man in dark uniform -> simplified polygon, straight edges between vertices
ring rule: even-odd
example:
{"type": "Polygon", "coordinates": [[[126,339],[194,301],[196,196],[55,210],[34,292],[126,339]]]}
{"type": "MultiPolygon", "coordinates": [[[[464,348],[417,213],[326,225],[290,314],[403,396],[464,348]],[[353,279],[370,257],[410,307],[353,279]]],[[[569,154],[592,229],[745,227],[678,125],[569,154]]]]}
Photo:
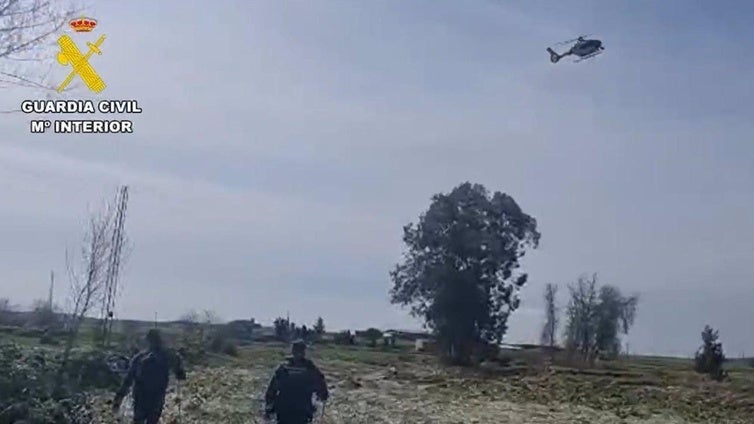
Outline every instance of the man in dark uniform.
{"type": "Polygon", "coordinates": [[[134,424],[157,424],[162,413],[171,369],[178,380],[185,380],[186,375],[179,357],[175,355],[171,355],[164,346],[160,332],[156,329],[150,329],[146,336],[148,349],[135,355],[131,360],[128,372],[113,402],[113,411],[117,413],[124,398],[133,385],[133,398],[134,424]]]}
{"type": "Polygon", "coordinates": [[[292,356],[277,368],[269,384],[265,398],[266,405],[265,416],[268,420],[274,412],[278,424],[306,424],[311,423],[316,409],[312,403],[312,395],[316,394],[320,401],[325,402],[329,399],[328,389],[324,376],[312,361],[306,358],[306,344],[302,341],[295,341],[292,346],[292,356]]]}

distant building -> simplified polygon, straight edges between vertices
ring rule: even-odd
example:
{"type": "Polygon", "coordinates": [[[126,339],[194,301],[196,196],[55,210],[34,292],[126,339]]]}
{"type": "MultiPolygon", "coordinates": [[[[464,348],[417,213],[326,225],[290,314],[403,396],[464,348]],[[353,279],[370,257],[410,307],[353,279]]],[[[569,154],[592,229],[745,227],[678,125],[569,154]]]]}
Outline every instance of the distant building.
{"type": "Polygon", "coordinates": [[[420,339],[431,339],[432,336],[429,333],[425,332],[408,331],[396,330],[387,330],[386,332],[392,333],[396,339],[406,340],[410,341],[414,341],[420,339]]]}

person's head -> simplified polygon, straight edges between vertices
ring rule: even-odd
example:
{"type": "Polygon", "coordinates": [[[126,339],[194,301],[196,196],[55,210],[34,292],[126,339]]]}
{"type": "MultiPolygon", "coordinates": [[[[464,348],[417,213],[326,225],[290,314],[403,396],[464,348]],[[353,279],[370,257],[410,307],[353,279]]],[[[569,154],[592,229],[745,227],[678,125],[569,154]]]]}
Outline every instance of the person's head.
{"type": "Polygon", "coordinates": [[[305,358],[306,352],[306,343],[302,340],[298,340],[293,342],[291,348],[291,352],[294,359],[301,359],[305,358]]]}
{"type": "Polygon", "coordinates": [[[163,342],[161,334],[158,329],[150,329],[146,335],[146,341],[149,348],[151,350],[161,349],[163,346],[163,342]]]}

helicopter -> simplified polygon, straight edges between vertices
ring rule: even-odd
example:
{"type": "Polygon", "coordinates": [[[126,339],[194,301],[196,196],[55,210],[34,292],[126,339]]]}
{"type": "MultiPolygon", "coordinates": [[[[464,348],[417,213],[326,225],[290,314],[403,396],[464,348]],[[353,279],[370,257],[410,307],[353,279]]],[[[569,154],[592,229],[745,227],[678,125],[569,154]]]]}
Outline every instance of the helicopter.
{"type": "Polygon", "coordinates": [[[556,63],[564,57],[571,55],[575,55],[579,57],[575,62],[579,62],[593,57],[603,52],[605,48],[604,47],[601,40],[593,39],[585,39],[586,35],[577,38],[559,43],[556,45],[561,45],[576,42],[568,51],[562,54],[559,54],[549,47],[547,48],[547,52],[550,53],[550,59],[552,63],[556,63]]]}

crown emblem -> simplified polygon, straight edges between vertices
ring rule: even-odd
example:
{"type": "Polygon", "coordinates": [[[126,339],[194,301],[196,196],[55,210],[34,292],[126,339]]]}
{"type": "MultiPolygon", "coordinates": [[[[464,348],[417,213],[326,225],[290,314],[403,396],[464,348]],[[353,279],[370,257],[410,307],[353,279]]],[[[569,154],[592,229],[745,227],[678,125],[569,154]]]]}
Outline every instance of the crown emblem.
{"type": "Polygon", "coordinates": [[[97,25],[97,20],[90,18],[82,16],[82,17],[74,19],[69,22],[70,27],[76,32],[91,32],[97,25]]]}

